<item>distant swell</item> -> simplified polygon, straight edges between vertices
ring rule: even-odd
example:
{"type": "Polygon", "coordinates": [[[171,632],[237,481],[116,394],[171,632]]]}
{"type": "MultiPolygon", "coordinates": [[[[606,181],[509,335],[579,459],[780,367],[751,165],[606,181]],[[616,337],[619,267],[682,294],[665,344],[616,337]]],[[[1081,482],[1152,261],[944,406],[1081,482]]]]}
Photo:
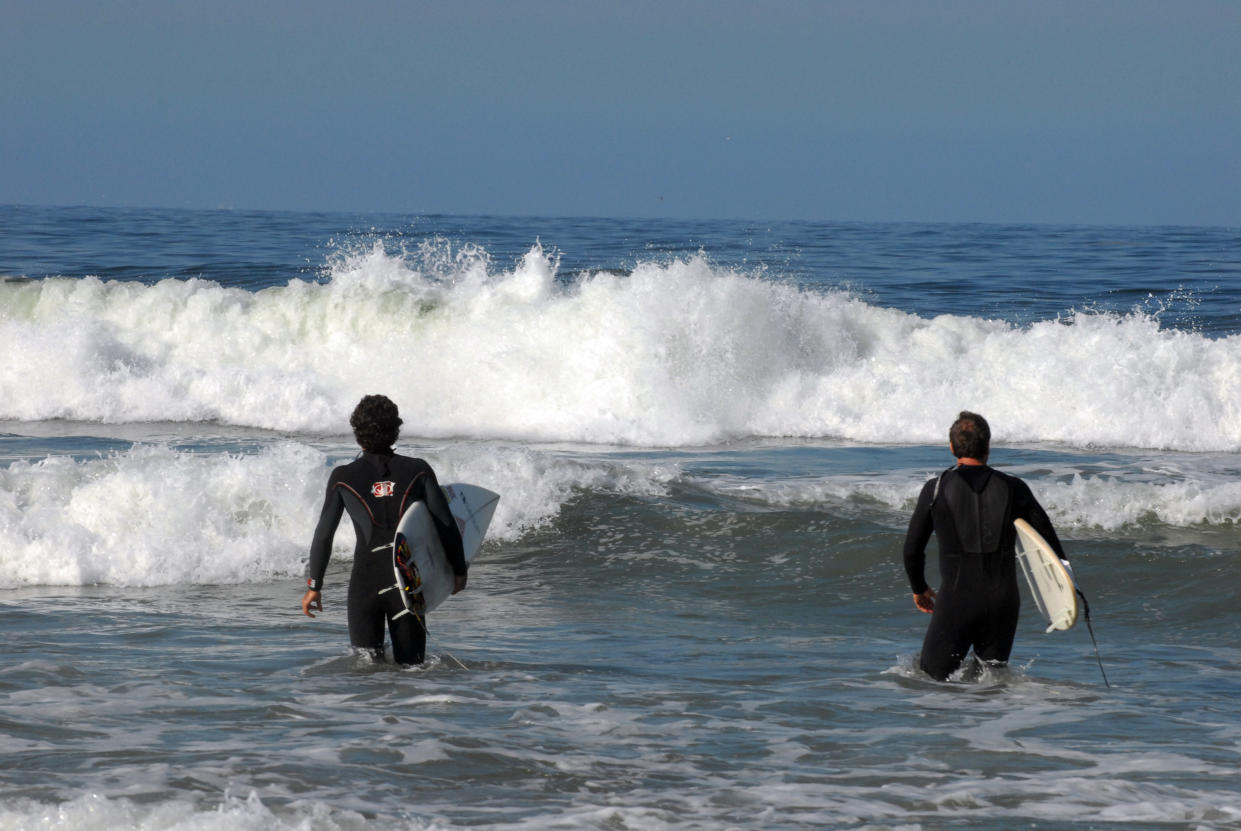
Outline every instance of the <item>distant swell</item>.
{"type": "Polygon", "coordinates": [[[814,291],[714,266],[701,257],[638,265],[629,275],[598,273],[558,281],[555,261],[536,246],[513,270],[497,271],[481,251],[445,260],[429,250],[397,257],[378,247],[339,256],[324,283],[299,281],[253,293],[200,280],[166,280],[154,285],[80,278],[0,283],[0,420],[216,422],[300,433],[343,433],[346,415],[360,394],[384,391],[400,403],[411,435],[682,447],[755,437],[835,438],[880,443],[939,443],[950,417],[963,406],[985,412],[1002,441],[1206,451],[1241,450],[1241,337],[1215,339],[1162,327],[1150,315],[1078,314],[1025,327],[974,317],[925,318],[869,304],[847,293],[814,291]]]}

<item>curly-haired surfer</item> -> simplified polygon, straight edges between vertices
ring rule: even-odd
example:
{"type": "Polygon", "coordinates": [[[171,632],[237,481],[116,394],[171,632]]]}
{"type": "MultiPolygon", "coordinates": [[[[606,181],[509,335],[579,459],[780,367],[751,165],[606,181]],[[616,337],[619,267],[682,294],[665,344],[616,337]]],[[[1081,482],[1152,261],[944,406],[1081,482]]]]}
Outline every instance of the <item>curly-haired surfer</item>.
{"type": "Polygon", "coordinates": [[[353,523],[357,540],[348,591],[348,625],[351,644],[379,658],[383,656],[385,620],[390,631],[394,660],[404,665],[423,662],[426,636],[425,623],[414,615],[396,616],[405,608],[397,591],[379,593],[394,583],[391,547],[398,523],[407,507],[420,499],[426,503],[455,576],[453,594],[466,587],[468,566],[463,555],[462,539],[432,467],[424,460],[395,454],[393,449],[402,423],[396,404],[383,395],[368,395],[360,401],[349,420],[362,454],[352,462],[336,467],[331,473],[321,514],[312,540],[307,567],[307,589],[301,603],[303,613],[310,617],[322,609],[321,592],[334,538],[342,513],[347,511],[353,523]]]}
{"type": "Polygon", "coordinates": [[[971,647],[979,660],[997,665],[1008,662],[1018,621],[1020,598],[1016,575],[1014,519],[1023,518],[1033,526],[1063,559],[1065,554],[1047,515],[1023,481],[989,467],[990,427],[980,414],[961,412],[949,431],[950,446],[958,464],[924,485],[908,528],[902,555],[917,609],[933,615],[924,639],[920,660],[921,669],[940,681],[960,667],[971,647]],[[933,530],[938,544],[941,584],[938,594],[924,580],[925,548],[933,530]]]}

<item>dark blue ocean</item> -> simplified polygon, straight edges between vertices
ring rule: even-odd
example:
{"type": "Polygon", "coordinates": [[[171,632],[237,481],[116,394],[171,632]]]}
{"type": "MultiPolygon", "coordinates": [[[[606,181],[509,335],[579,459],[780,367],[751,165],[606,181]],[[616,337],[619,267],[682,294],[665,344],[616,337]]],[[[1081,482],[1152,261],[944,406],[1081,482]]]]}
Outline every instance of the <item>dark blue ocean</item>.
{"type": "Polygon", "coordinates": [[[1241,398],[1241,229],[691,221],[178,211],[0,206],[0,829],[307,829],[984,829],[1241,828],[1241,398]],[[1027,595],[1010,668],[937,684],[912,668],[927,620],[914,609],[899,557],[906,524],[921,483],[950,464],[946,429],[961,408],[985,413],[996,432],[992,463],[1027,480],[1058,528],[1090,606],[1107,688],[1086,628],[1048,634],[1027,595]],[[389,394],[406,419],[399,450],[429,459],[444,481],[475,482],[503,495],[468,588],[430,616],[429,663],[403,670],[349,652],[343,611],[353,531],[341,526],[320,618],[300,616],[303,564],[329,469],[355,455],[346,418],[361,394],[389,394]]]}

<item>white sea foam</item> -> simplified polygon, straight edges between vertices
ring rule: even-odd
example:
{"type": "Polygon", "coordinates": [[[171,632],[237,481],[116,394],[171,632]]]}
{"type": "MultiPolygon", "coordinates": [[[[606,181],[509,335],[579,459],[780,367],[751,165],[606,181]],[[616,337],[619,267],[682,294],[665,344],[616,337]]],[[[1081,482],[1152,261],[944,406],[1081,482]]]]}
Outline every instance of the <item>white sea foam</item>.
{"type": "MultiPolygon", "coordinates": [[[[163,445],[135,445],[130,451],[81,460],[59,455],[0,467],[0,588],[28,585],[107,585],[134,586],[252,582],[300,575],[319,510],[330,465],[347,459],[295,442],[279,442],[255,454],[196,453],[175,450],[163,445]]],[[[512,540],[555,519],[563,505],[584,489],[608,493],[660,493],[676,468],[641,464],[588,464],[524,449],[462,445],[435,456],[424,454],[448,481],[466,481],[490,487],[503,494],[488,533],[489,541],[512,540]]],[[[335,556],[345,562],[351,555],[354,538],[351,524],[343,519],[336,535],[335,556]]]]}
{"type": "Polygon", "coordinates": [[[297,281],[253,293],[200,280],[165,280],[153,285],[82,278],[0,283],[0,420],[210,421],[286,431],[339,432],[342,418],[361,394],[383,391],[397,400],[414,432],[424,436],[685,446],[748,437],[830,437],[890,443],[941,442],[942,426],[963,406],[987,413],[998,441],[1232,452],[1241,448],[1241,337],[1218,338],[1164,328],[1150,315],[1085,314],[1023,326],[974,317],[922,317],[870,304],[844,292],[813,290],[713,266],[704,256],[638,264],[629,275],[599,273],[558,281],[556,259],[536,246],[512,269],[496,268],[482,251],[447,252],[434,246],[399,256],[377,247],[336,257],[324,282],[297,281]]]}
{"type": "MultiPolygon", "coordinates": [[[[979,818],[1012,826],[1044,823],[1055,827],[1092,822],[1132,824],[1192,824],[1198,827],[1231,827],[1241,819],[1241,806],[1235,793],[1217,790],[1200,792],[1173,786],[1131,781],[1127,770],[1087,776],[945,774],[938,770],[920,772],[912,783],[910,772],[893,770],[890,781],[878,787],[844,771],[817,781],[808,776],[794,783],[781,776],[757,775],[746,781],[711,782],[710,786],[666,792],[628,792],[624,804],[589,789],[549,813],[531,812],[489,823],[488,827],[517,831],[552,827],[568,829],[624,828],[782,827],[793,826],[921,829],[923,821],[942,823],[945,819],[967,826],[979,818]]],[[[475,826],[436,818],[436,806],[417,806],[413,816],[371,816],[306,800],[272,810],[254,790],[245,799],[226,792],[218,806],[201,805],[189,799],[140,802],[89,794],[56,805],[23,800],[0,804],[0,830],[36,828],[87,831],[197,831],[307,829],[311,831],[365,831],[374,827],[421,831],[475,826]]],[[[1169,754],[1149,760],[1154,764],[1174,761],[1169,754]]],[[[702,775],[685,764],[683,775],[702,775]]],[[[657,767],[664,773],[673,766],[667,761],[657,767]]]]}
{"type": "MultiPolygon", "coordinates": [[[[86,831],[238,831],[279,831],[285,829],[307,831],[359,831],[373,826],[362,815],[347,811],[333,810],[323,805],[316,805],[282,816],[275,814],[253,793],[245,799],[227,795],[216,808],[202,808],[189,799],[164,801],[156,804],[139,804],[126,799],[109,799],[98,794],[89,794],[61,804],[45,805],[34,802],[0,803],[0,831],[35,828],[86,831]]],[[[382,827],[414,831],[435,828],[437,824],[385,818],[389,822],[382,827]]]]}
{"type": "Polygon", "coordinates": [[[296,572],[298,560],[304,558],[304,538],[314,522],[314,506],[323,478],[305,475],[323,463],[322,457],[303,445],[283,444],[256,456],[179,453],[161,446],[138,446],[126,453],[85,461],[55,456],[34,463],[19,461],[0,471],[0,586],[39,585],[153,585],[175,583],[228,583],[258,580],[296,572]]]}
{"type": "MultiPolygon", "coordinates": [[[[83,459],[61,456],[16,461],[0,470],[0,588],[30,585],[110,585],[133,586],[251,582],[300,576],[330,466],[350,458],[349,450],[331,451],[283,440],[254,453],[193,452],[140,443],[127,451],[83,459]]],[[[667,454],[640,460],[621,455],[597,457],[521,446],[463,443],[430,452],[411,451],[427,457],[447,481],[466,481],[490,487],[503,495],[487,536],[493,542],[510,542],[549,525],[580,495],[665,497],[677,486],[722,502],[740,500],[775,508],[813,506],[841,515],[862,515],[903,524],[928,473],[903,469],[865,475],[752,478],[724,474],[705,476],[683,470],[684,459],[667,454]]],[[[1094,529],[1113,531],[1159,523],[1170,526],[1235,526],[1241,522],[1241,487],[1229,457],[1218,457],[1214,466],[1195,456],[1193,465],[1165,464],[1144,471],[1137,465],[1125,476],[1066,470],[1031,480],[1036,494],[1063,533],[1094,529]]],[[[351,523],[342,520],[336,539],[336,561],[347,562],[354,542],[351,523]]]]}
{"type": "MultiPolygon", "coordinates": [[[[1158,524],[1177,527],[1241,525],[1241,472],[1232,456],[1176,456],[1156,464],[1136,459],[1130,467],[1105,473],[1061,465],[1051,473],[1028,466],[1000,466],[1005,470],[1025,479],[1058,528],[1069,531],[1087,529],[1112,531],[1158,524]]],[[[778,507],[820,506],[836,512],[887,510],[904,521],[915,504],[922,486],[936,471],[889,470],[875,473],[763,479],[720,475],[694,480],[699,488],[729,498],[778,507]]]]}

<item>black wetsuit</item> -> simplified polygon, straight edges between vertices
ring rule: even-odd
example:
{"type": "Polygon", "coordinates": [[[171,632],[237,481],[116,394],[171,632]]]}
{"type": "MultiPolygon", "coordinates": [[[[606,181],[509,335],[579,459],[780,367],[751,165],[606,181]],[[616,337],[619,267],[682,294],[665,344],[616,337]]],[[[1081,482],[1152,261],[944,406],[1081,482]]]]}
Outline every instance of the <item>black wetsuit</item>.
{"type": "Polygon", "coordinates": [[[392,636],[394,660],[403,664],[420,663],[424,658],[426,633],[423,622],[412,615],[393,617],[405,608],[398,591],[379,592],[395,583],[391,546],[399,520],[407,508],[419,499],[426,503],[440,537],[442,546],[455,574],[464,575],[469,567],[464,558],[461,535],[432,468],[425,460],[393,454],[364,453],[351,463],[336,467],[331,473],[319,522],[315,530],[307,566],[308,587],[321,591],[335,533],[343,511],[348,510],[357,538],[348,593],[348,625],[351,644],[380,657],[383,651],[385,619],[392,636]]]}
{"type": "Polygon", "coordinates": [[[926,545],[933,530],[938,544],[941,582],[920,657],[922,670],[942,681],[960,666],[971,647],[981,661],[1007,663],[1014,639],[1021,604],[1016,575],[1014,519],[1023,518],[1064,558],[1063,549],[1046,514],[1023,481],[985,466],[959,465],[924,485],[909,526],[902,556],[913,594],[922,594],[928,587],[924,574],[926,545]]]}

